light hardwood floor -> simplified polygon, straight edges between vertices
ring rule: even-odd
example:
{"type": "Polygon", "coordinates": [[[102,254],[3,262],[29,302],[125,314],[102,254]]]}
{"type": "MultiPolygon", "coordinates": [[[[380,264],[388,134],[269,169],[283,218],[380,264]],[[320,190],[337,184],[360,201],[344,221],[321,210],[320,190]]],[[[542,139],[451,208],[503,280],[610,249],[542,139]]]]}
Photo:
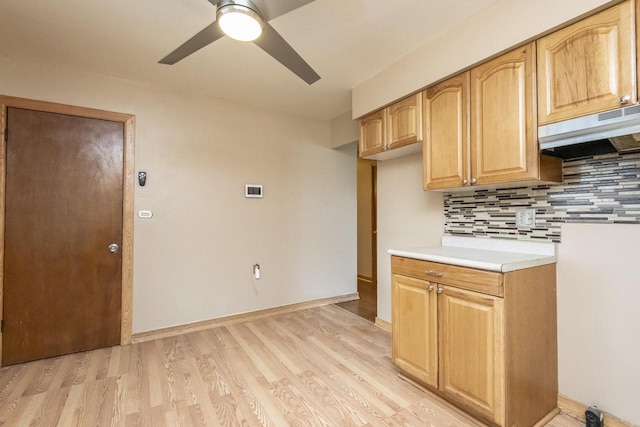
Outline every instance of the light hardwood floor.
{"type": "MultiPolygon", "coordinates": [[[[0,426],[233,426],[237,425],[258,426],[468,426],[475,425],[433,398],[399,378],[390,360],[391,335],[365,320],[335,306],[324,306],[148,342],[81,353],[3,368],[0,372],[0,426]]],[[[570,427],[583,425],[569,417],[559,414],[548,426],[570,427]]]]}

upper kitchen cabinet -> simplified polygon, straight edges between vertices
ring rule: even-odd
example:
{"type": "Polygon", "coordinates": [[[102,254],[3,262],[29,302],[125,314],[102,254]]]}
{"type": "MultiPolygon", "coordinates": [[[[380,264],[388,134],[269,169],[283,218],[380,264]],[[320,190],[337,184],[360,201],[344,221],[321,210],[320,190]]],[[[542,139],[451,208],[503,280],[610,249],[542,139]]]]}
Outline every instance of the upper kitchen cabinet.
{"type": "Polygon", "coordinates": [[[419,152],[421,147],[419,143],[422,139],[422,101],[421,92],[401,100],[381,110],[364,117],[360,122],[360,142],[359,149],[360,157],[378,160],[384,160],[415,152],[419,152]]]}
{"type": "Polygon", "coordinates": [[[469,71],[426,89],[423,94],[424,120],[423,165],[424,190],[434,190],[460,187],[468,184],[470,177],[469,150],[469,71]]]}
{"type": "Polygon", "coordinates": [[[537,41],[538,121],[542,125],[613,109],[637,102],[636,76],[635,71],[636,63],[635,18],[633,2],[627,1],[553,33],[537,41]]]}
{"type": "Polygon", "coordinates": [[[535,112],[535,45],[531,43],[471,69],[471,184],[478,185],[540,179],[539,166],[539,154],[537,136],[537,124],[535,112]]]}
{"type": "Polygon", "coordinates": [[[360,157],[367,157],[382,152],[384,149],[385,119],[384,110],[380,110],[365,117],[360,120],[360,127],[359,150],[360,157]]]}

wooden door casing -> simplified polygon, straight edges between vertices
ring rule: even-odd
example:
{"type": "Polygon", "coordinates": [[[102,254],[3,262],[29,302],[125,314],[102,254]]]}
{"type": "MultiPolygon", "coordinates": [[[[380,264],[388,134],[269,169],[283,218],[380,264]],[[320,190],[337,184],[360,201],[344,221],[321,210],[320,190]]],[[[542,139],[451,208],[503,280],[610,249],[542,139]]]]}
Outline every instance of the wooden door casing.
{"type": "Polygon", "coordinates": [[[538,122],[542,125],[631,105],[637,102],[635,58],[635,29],[633,3],[628,0],[622,3],[537,40],[538,122]],[[621,98],[628,95],[628,100],[621,105],[621,98]]]}
{"type": "MultiPolygon", "coordinates": [[[[7,111],[10,107],[64,114],[71,116],[87,117],[118,122],[124,124],[124,141],[123,145],[124,167],[122,202],[122,219],[123,225],[122,244],[120,249],[122,256],[121,303],[120,344],[131,344],[132,309],[133,257],[133,207],[135,116],[128,114],[117,113],[100,110],[5,96],[0,96],[0,191],[0,244],[0,305],[4,300],[4,262],[5,220],[6,152],[5,130],[7,125],[7,111]]],[[[0,333],[0,354],[2,354],[2,337],[0,333]]]]}

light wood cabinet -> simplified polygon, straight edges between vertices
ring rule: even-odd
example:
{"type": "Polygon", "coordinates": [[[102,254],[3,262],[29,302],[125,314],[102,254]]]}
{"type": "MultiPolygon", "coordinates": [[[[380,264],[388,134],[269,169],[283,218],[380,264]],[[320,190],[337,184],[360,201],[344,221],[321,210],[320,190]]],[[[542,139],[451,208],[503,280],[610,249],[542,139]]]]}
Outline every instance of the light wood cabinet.
{"type": "Polygon", "coordinates": [[[419,279],[398,275],[393,275],[392,297],[394,302],[392,317],[398,320],[393,323],[393,359],[396,365],[419,380],[432,386],[437,386],[437,335],[436,300],[433,285],[419,279]]]}
{"type": "Polygon", "coordinates": [[[492,296],[441,285],[438,298],[439,333],[440,343],[440,374],[439,389],[446,395],[467,407],[473,408],[487,419],[502,425],[504,414],[504,389],[503,334],[503,299],[492,296]]]}
{"type": "Polygon", "coordinates": [[[534,107],[535,95],[535,44],[531,43],[471,69],[471,183],[478,185],[539,179],[539,154],[537,136],[537,121],[534,107]]]}
{"type": "Polygon", "coordinates": [[[423,157],[423,185],[425,190],[429,190],[453,188],[467,185],[470,179],[469,112],[469,73],[467,72],[424,90],[423,96],[424,122],[423,157]]]}
{"type": "Polygon", "coordinates": [[[360,120],[360,131],[359,154],[362,158],[378,160],[384,160],[419,151],[421,147],[419,143],[422,139],[422,101],[421,92],[403,99],[383,109],[370,114],[360,120]]]}
{"type": "Polygon", "coordinates": [[[385,144],[385,117],[384,110],[380,110],[369,115],[360,120],[360,130],[359,149],[360,157],[367,157],[382,152],[385,144]]]}
{"type": "Polygon", "coordinates": [[[555,264],[501,273],[393,256],[391,260],[392,280],[392,359],[404,374],[482,421],[501,426],[532,425],[557,409],[557,353],[555,264]]]}
{"type": "Polygon", "coordinates": [[[423,186],[425,190],[438,190],[510,183],[562,182],[562,160],[539,155],[535,103],[535,45],[531,43],[476,67],[468,71],[424,90],[423,186]]]}
{"type": "Polygon", "coordinates": [[[632,1],[626,1],[620,4],[539,39],[537,43],[538,119],[541,125],[617,108],[637,102],[637,95],[635,65],[636,60],[634,23],[635,15],[632,1]]]}

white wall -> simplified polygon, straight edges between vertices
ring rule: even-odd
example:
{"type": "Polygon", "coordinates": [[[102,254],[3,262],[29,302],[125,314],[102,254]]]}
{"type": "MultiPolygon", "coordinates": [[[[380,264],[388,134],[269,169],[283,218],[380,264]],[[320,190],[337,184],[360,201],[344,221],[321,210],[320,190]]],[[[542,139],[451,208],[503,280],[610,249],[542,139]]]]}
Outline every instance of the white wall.
{"type": "Polygon", "coordinates": [[[329,122],[301,117],[193,95],[185,95],[149,86],[78,71],[19,61],[0,56],[0,94],[57,102],[133,114],[137,117],[136,140],[136,170],[148,171],[147,186],[135,189],[135,210],[152,210],[155,216],[149,220],[135,219],[133,329],[134,333],[303,301],[356,292],[356,150],[353,145],[339,150],[330,149],[329,122]],[[264,199],[244,199],[245,183],[264,184],[264,199]],[[263,277],[255,283],[252,279],[252,266],[260,262],[263,277]]]}
{"type": "Polygon", "coordinates": [[[443,231],[443,199],[440,193],[422,191],[422,154],[414,154],[392,160],[377,162],[377,186],[378,252],[377,256],[378,270],[378,292],[377,317],[390,322],[391,318],[391,308],[390,257],[387,252],[390,249],[409,248],[429,244],[438,245],[443,231]]]}
{"type": "Polygon", "coordinates": [[[331,148],[338,148],[350,143],[357,142],[359,138],[359,122],[351,118],[352,112],[348,111],[334,118],[330,122],[330,130],[331,148]]]}
{"type": "MultiPolygon", "coordinates": [[[[559,352],[560,393],[586,404],[598,404],[600,408],[640,426],[640,401],[637,396],[640,389],[639,291],[640,277],[638,269],[639,226],[620,225],[602,229],[595,225],[573,225],[564,225],[558,268],[559,352]],[[593,344],[589,338],[601,338],[601,345],[593,344]],[[587,317],[582,310],[597,314],[587,317]]],[[[436,40],[411,54],[353,89],[353,117],[359,117],[427,85],[593,9],[612,2],[601,0],[539,0],[499,0],[492,6],[436,40]]],[[[422,193],[420,159],[418,155],[386,162],[378,162],[378,317],[390,321],[390,266],[386,249],[437,243],[442,233],[442,202],[439,193],[422,193]]]]}
{"type": "Polygon", "coordinates": [[[352,94],[352,116],[356,118],[379,108],[428,85],[542,33],[604,4],[613,2],[607,0],[499,0],[481,12],[399,61],[354,88],[352,94]]]}
{"type": "Polygon", "coordinates": [[[640,226],[623,224],[562,224],[562,242],[559,246],[557,270],[559,365],[559,387],[561,393],[581,402],[594,405],[636,425],[640,424],[640,226]]]}

